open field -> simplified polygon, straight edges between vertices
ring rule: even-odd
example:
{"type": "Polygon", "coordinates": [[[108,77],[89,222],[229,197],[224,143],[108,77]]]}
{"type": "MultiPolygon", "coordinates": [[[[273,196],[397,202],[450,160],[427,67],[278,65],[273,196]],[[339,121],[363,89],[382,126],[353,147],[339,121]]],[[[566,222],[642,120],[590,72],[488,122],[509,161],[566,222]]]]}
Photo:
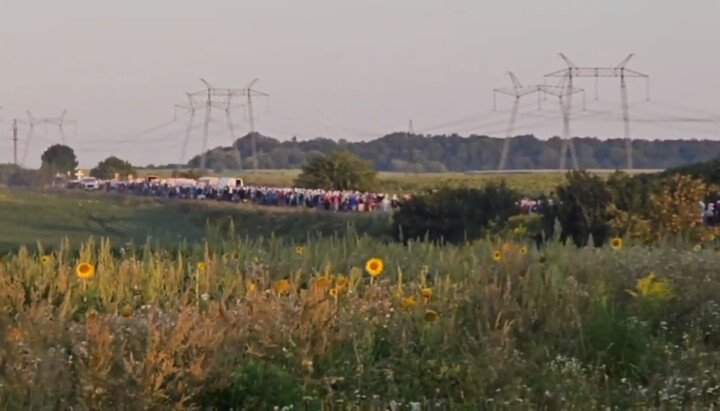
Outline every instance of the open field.
{"type": "MultiPolygon", "coordinates": [[[[458,185],[465,185],[471,187],[480,187],[494,180],[505,180],[510,186],[527,195],[537,195],[551,192],[557,185],[563,181],[565,173],[551,170],[529,171],[485,172],[461,173],[432,173],[410,174],[391,172],[379,172],[377,192],[406,193],[417,192],[443,184],[458,185]]],[[[245,171],[238,173],[229,170],[221,175],[242,177],[246,185],[252,185],[284,187],[291,187],[295,178],[299,175],[299,170],[260,170],[256,173],[245,171]]],[[[155,174],[162,177],[167,177],[171,175],[173,170],[140,170],[139,175],[155,174]]],[[[612,170],[590,170],[591,172],[603,175],[611,174],[612,170]]],[[[633,173],[656,172],[660,170],[634,170],[633,173]]],[[[218,175],[213,173],[209,175],[218,175]]]]}
{"type": "Polygon", "coordinates": [[[208,229],[226,231],[232,220],[237,236],[253,238],[268,237],[273,234],[289,240],[306,241],[308,237],[346,232],[350,223],[358,232],[379,235],[386,233],[389,222],[388,216],[353,215],[264,207],[260,208],[215,202],[177,201],[100,193],[72,192],[45,192],[22,190],[0,190],[0,252],[16,249],[21,245],[35,245],[38,241],[47,247],[57,247],[65,236],[75,245],[91,236],[110,238],[116,245],[128,242],[143,243],[149,239],[173,247],[182,240],[195,241],[204,239],[208,233],[208,229]]]}

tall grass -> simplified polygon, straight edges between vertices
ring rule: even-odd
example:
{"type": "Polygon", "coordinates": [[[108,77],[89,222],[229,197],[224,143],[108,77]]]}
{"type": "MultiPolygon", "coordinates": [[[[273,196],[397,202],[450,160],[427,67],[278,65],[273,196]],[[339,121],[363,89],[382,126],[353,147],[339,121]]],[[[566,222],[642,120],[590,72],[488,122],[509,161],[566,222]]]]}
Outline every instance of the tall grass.
{"type": "Polygon", "coordinates": [[[525,244],[482,241],[464,246],[382,244],[370,238],[351,235],[296,244],[278,238],[181,244],[173,251],[160,247],[127,245],[118,252],[107,240],[89,240],[76,253],[66,241],[51,254],[23,249],[0,261],[0,407],[11,409],[82,408],[206,408],[263,409],[278,406],[379,409],[458,408],[541,409],[618,407],[707,409],[718,405],[720,390],[720,259],[714,252],[667,248],[577,249],[554,244],[538,251],[525,244]],[[665,292],[639,292],[651,271],[665,284],[665,292]],[[364,269],[369,258],[381,258],[384,272],[372,279],[364,269]],[[75,267],[86,261],[97,270],[91,279],[78,278],[75,267]]]}

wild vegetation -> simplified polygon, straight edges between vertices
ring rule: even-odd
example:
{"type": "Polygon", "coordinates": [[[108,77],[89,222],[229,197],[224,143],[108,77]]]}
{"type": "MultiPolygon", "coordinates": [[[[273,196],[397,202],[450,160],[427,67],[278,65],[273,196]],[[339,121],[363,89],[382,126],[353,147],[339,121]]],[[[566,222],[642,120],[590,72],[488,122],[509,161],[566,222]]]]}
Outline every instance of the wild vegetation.
{"type": "Polygon", "coordinates": [[[394,406],[411,410],[414,403],[443,408],[683,408],[706,409],[716,407],[720,388],[720,276],[717,253],[683,246],[652,249],[622,242],[599,250],[552,243],[539,250],[525,242],[479,240],[471,245],[381,244],[368,237],[353,236],[292,243],[277,239],[262,241],[229,240],[188,243],[172,251],[147,245],[127,245],[117,254],[109,242],[88,241],[75,253],[67,242],[50,254],[41,249],[4,256],[0,265],[0,351],[3,359],[0,376],[0,402],[4,408],[118,408],[130,403],[137,409],[178,407],[253,409],[279,407],[342,408],[394,406]]]}

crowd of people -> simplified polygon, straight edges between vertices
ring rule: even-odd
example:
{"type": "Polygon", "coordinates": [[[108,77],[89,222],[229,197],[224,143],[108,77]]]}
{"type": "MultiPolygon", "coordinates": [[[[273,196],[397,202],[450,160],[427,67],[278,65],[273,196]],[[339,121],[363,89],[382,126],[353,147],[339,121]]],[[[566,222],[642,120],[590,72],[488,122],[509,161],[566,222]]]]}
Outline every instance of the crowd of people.
{"type": "Polygon", "coordinates": [[[410,198],[380,193],[371,193],[355,191],[345,191],[293,188],[280,188],[263,186],[219,187],[210,185],[192,186],[175,186],[160,182],[116,182],[107,185],[105,189],[109,191],[145,196],[152,196],[176,199],[214,200],[269,206],[300,207],[332,211],[353,212],[390,212],[399,207],[402,199],[410,198]]]}

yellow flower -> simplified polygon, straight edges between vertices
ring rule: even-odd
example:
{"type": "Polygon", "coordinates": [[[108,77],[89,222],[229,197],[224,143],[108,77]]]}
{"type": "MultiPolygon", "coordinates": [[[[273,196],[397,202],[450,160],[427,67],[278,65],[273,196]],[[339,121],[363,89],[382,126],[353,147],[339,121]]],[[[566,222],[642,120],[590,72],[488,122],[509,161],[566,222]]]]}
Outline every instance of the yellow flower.
{"type": "Polygon", "coordinates": [[[501,261],[502,257],[502,255],[500,251],[495,251],[493,254],[493,259],[496,261],[501,261]]]}
{"type": "Polygon", "coordinates": [[[273,288],[274,292],[278,294],[283,294],[289,292],[289,291],[291,287],[290,283],[287,279],[283,279],[274,283],[273,288]]]}
{"type": "Polygon", "coordinates": [[[330,296],[335,297],[337,297],[338,293],[338,289],[336,288],[331,288],[329,291],[330,296]]]}
{"type": "Polygon", "coordinates": [[[383,270],[384,264],[382,260],[378,258],[373,258],[369,260],[368,260],[365,267],[367,272],[373,277],[375,277],[381,274],[383,270]]]}
{"type": "Polygon", "coordinates": [[[433,322],[437,320],[439,316],[439,315],[436,311],[427,309],[425,315],[425,320],[428,322],[433,322]]]}
{"type": "Polygon", "coordinates": [[[709,241],[715,241],[716,237],[716,235],[714,234],[710,234],[709,239],[709,241]]]}
{"type": "Polygon", "coordinates": [[[527,248],[523,246],[524,247],[521,247],[519,251],[521,255],[526,255],[528,250],[527,249],[527,248]]]}
{"type": "Polygon", "coordinates": [[[628,290],[628,293],[633,296],[658,301],[664,301],[670,299],[672,296],[672,288],[669,280],[665,279],[657,280],[656,273],[652,272],[648,274],[648,275],[637,280],[636,286],[635,290],[628,290]]]}
{"type": "Polygon", "coordinates": [[[122,307],[121,312],[121,316],[127,318],[132,316],[133,314],[133,310],[131,306],[127,305],[126,305],[122,307]]]}
{"type": "Polygon", "coordinates": [[[431,299],[433,295],[432,289],[430,288],[424,288],[421,290],[421,294],[424,299],[427,300],[431,299]]]}
{"type": "Polygon", "coordinates": [[[45,255],[41,257],[41,261],[43,265],[49,264],[51,260],[50,257],[51,256],[45,255]]]}
{"type": "Polygon", "coordinates": [[[343,276],[338,277],[338,278],[336,282],[336,286],[338,289],[342,289],[347,287],[348,285],[348,280],[343,276]]]}
{"type": "Polygon", "coordinates": [[[93,277],[95,273],[95,269],[93,265],[86,263],[81,263],[76,267],[76,272],[79,278],[87,279],[93,277]]]}
{"type": "Polygon", "coordinates": [[[198,262],[197,265],[197,269],[200,271],[204,271],[206,268],[206,264],[203,262],[198,262]]]}
{"type": "Polygon", "coordinates": [[[621,249],[623,245],[623,240],[619,237],[617,237],[612,239],[610,245],[613,250],[617,250],[621,249]]]}
{"type": "Polygon", "coordinates": [[[299,255],[303,255],[307,252],[306,251],[305,247],[301,246],[298,246],[296,249],[297,254],[299,255]]]}
{"type": "Polygon", "coordinates": [[[255,281],[251,281],[246,285],[246,289],[248,293],[254,293],[257,289],[257,287],[255,281]]]}
{"type": "Polygon", "coordinates": [[[702,250],[702,246],[699,244],[697,244],[693,246],[693,251],[698,252],[702,250]]]}
{"type": "Polygon", "coordinates": [[[20,340],[22,336],[22,332],[20,328],[14,327],[9,330],[8,335],[9,340],[14,341],[20,340]]]}
{"type": "Polygon", "coordinates": [[[429,273],[430,269],[428,265],[423,265],[421,269],[421,272],[425,274],[429,273]]]}
{"type": "Polygon", "coordinates": [[[407,309],[412,308],[416,304],[414,296],[410,296],[410,297],[405,298],[402,303],[402,305],[403,309],[407,309]]]}

